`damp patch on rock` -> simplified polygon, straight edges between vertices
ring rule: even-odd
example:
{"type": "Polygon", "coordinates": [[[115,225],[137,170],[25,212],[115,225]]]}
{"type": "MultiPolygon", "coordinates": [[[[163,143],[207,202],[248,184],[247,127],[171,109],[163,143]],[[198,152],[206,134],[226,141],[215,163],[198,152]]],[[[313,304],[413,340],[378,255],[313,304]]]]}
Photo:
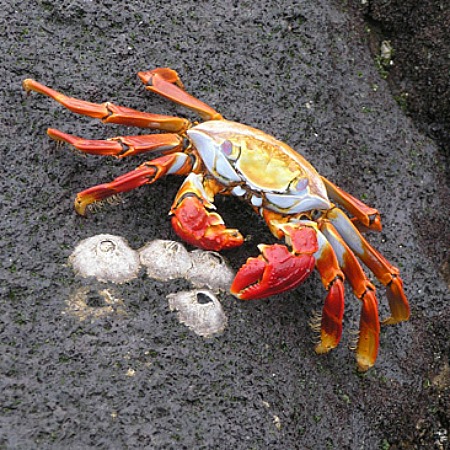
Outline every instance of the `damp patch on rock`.
{"type": "Polygon", "coordinates": [[[119,298],[109,289],[97,290],[91,289],[88,287],[79,287],[66,301],[67,306],[63,313],[65,315],[70,315],[77,318],[81,321],[84,321],[88,319],[96,319],[113,314],[124,315],[126,314],[125,307],[123,301],[119,298]]]}
{"type": "Polygon", "coordinates": [[[167,295],[170,311],[177,311],[177,316],[180,322],[184,324],[196,334],[203,337],[210,337],[216,334],[223,332],[227,325],[227,318],[224,312],[221,304],[213,292],[206,290],[190,290],[167,295]]]}
{"type": "Polygon", "coordinates": [[[130,248],[126,240],[121,237],[108,234],[101,234],[85,239],[78,244],[69,258],[75,272],[83,277],[95,277],[98,281],[107,282],[122,283],[137,277],[140,266],[139,253],[130,248]]]}

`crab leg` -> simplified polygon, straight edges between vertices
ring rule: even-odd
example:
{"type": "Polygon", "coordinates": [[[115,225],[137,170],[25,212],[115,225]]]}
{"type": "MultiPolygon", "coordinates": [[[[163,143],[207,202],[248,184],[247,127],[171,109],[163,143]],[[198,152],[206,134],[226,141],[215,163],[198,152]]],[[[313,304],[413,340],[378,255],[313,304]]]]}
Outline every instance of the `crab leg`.
{"type": "Polygon", "coordinates": [[[366,205],[362,202],[340,188],[324,177],[321,177],[326,187],[327,193],[332,200],[342,206],[356,218],[355,225],[359,223],[363,225],[366,228],[376,231],[381,231],[382,227],[381,223],[380,214],[377,210],[366,205]]]}
{"type": "MultiPolygon", "coordinates": [[[[308,224],[315,230],[319,247],[314,255],[316,268],[320,274],[323,285],[328,292],[324,304],[321,317],[320,331],[321,339],[319,343],[315,346],[315,351],[320,354],[328,352],[339,344],[342,334],[342,323],[344,311],[344,275],[341,270],[333,248],[323,234],[317,228],[315,223],[303,221],[301,223],[308,224]]],[[[284,229],[289,229],[289,225],[285,225],[284,229]]]]}
{"type": "Polygon", "coordinates": [[[332,246],[338,259],[339,264],[353,289],[355,296],[362,302],[362,307],[360,321],[359,335],[356,352],[357,363],[360,370],[365,371],[374,365],[378,352],[379,343],[380,325],[378,315],[378,305],[373,284],[368,280],[361,266],[355,256],[330,222],[325,221],[320,222],[320,229],[332,246]]]}
{"type": "Polygon", "coordinates": [[[169,68],[157,68],[152,70],[138,73],[139,79],[146,85],[146,89],[184,106],[196,112],[205,120],[218,120],[222,119],[222,115],[206,104],[186,92],[177,72],[169,68]]]}
{"type": "Polygon", "coordinates": [[[410,312],[408,301],[403,290],[403,282],[399,275],[399,269],[393,266],[378,252],[371,246],[359,232],[347,216],[338,208],[333,208],[327,214],[327,219],[331,222],[345,242],[350,248],[374,274],[379,281],[386,287],[391,316],[384,320],[382,324],[394,324],[408,319],[410,312]]]}
{"type": "Polygon", "coordinates": [[[68,143],[77,149],[85,153],[97,155],[106,155],[115,156],[118,158],[123,158],[129,156],[151,151],[173,152],[181,150],[183,139],[181,136],[173,133],[132,136],[122,136],[116,137],[106,140],[90,140],[65,133],[55,129],[49,128],[46,133],[54,140],[68,143]]]}
{"type": "Polygon", "coordinates": [[[226,228],[223,220],[219,214],[208,211],[215,208],[212,202],[215,195],[220,188],[213,180],[204,180],[202,174],[191,173],[186,179],[178,192],[171,209],[172,219],[172,225],[175,231],[182,239],[190,244],[204,249],[217,251],[238,246],[242,244],[244,240],[240,232],[236,229],[232,229],[226,228]]]}
{"type": "Polygon", "coordinates": [[[99,119],[104,123],[111,123],[176,132],[182,132],[186,130],[190,122],[186,119],[175,117],[142,112],[126,107],[115,105],[109,102],[98,104],[85,101],[70,97],[56,91],[38,82],[31,79],[27,79],[23,81],[23,87],[26,92],[34,91],[50,97],[64,106],[71,111],[75,113],[99,119]]]}
{"type": "Polygon", "coordinates": [[[75,202],[75,209],[80,215],[84,215],[88,205],[92,203],[97,202],[122,192],[126,192],[132,190],[145,184],[151,184],[163,176],[171,174],[180,175],[184,175],[188,173],[192,170],[195,163],[191,157],[183,153],[175,153],[163,156],[144,163],[134,170],[119,177],[108,183],[101,184],[90,188],[78,193],[75,202]]]}

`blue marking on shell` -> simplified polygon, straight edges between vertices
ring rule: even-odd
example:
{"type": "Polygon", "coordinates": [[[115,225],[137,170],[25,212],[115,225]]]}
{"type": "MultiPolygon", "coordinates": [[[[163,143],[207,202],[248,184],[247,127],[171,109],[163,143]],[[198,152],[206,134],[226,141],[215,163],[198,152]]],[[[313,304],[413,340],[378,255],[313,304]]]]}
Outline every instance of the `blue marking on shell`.
{"type": "Polygon", "coordinates": [[[230,181],[233,182],[241,182],[242,180],[228,161],[223,153],[216,152],[215,170],[211,173],[216,176],[219,175],[219,180],[225,182],[225,183],[230,181]]]}
{"type": "Polygon", "coordinates": [[[266,198],[270,205],[269,209],[279,212],[291,214],[295,214],[308,211],[315,209],[329,209],[330,205],[328,201],[319,197],[310,194],[302,195],[290,195],[280,194],[266,193],[266,198]]]}
{"type": "Polygon", "coordinates": [[[239,197],[245,195],[247,191],[240,186],[237,186],[233,188],[231,192],[232,192],[232,194],[239,197]]]}
{"type": "Polygon", "coordinates": [[[258,207],[262,206],[263,201],[262,197],[261,197],[254,195],[253,195],[250,200],[252,205],[256,207],[258,207]]]}
{"type": "Polygon", "coordinates": [[[176,173],[186,162],[189,157],[185,154],[181,154],[181,152],[177,157],[175,164],[172,166],[170,168],[167,173],[169,174],[176,173]]]}
{"type": "Polygon", "coordinates": [[[213,173],[215,162],[215,152],[212,150],[215,144],[213,139],[209,136],[203,132],[192,129],[187,131],[187,136],[191,139],[201,158],[209,172],[213,173]]]}
{"type": "Polygon", "coordinates": [[[335,217],[331,219],[331,222],[338,232],[339,234],[350,248],[350,249],[358,255],[364,254],[364,247],[363,243],[362,238],[359,234],[350,220],[340,209],[336,209],[335,217]]]}
{"type": "Polygon", "coordinates": [[[307,178],[301,178],[296,184],[294,188],[296,192],[299,192],[304,191],[307,189],[309,182],[307,178]]]}
{"type": "Polygon", "coordinates": [[[241,179],[228,161],[226,157],[222,152],[222,144],[218,144],[212,137],[199,130],[192,129],[187,131],[188,136],[192,141],[207,169],[215,178],[226,186],[230,184],[230,182],[241,182],[241,179]]]}

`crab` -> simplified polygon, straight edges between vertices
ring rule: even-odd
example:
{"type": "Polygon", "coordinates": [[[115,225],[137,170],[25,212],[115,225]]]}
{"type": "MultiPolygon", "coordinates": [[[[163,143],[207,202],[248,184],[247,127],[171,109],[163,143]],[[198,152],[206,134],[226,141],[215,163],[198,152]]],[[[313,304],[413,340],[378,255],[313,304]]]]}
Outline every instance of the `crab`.
{"type": "Polygon", "coordinates": [[[286,144],[255,128],[225,119],[211,107],[186,92],[177,72],[167,67],[137,73],[147,89],[192,110],[202,118],[203,122],[191,122],[184,118],[142,112],[108,102],[97,104],[69,97],[29,78],[23,81],[25,91],[35,91],[52,98],[73,112],[111,123],[158,130],[162,133],[116,137],[106,140],[89,140],[50,128],[47,132],[52,139],[65,142],[84,153],[124,158],[143,153],[157,153],[157,157],[141,164],[136,169],[113,180],[82,191],[75,198],[75,208],[78,214],[85,215],[88,205],[153,182],[167,175],[186,176],[170,209],[172,226],[181,239],[202,249],[218,251],[240,246],[245,239],[237,229],[228,228],[214,206],[214,197],[218,194],[235,196],[247,203],[265,222],[272,234],[285,244],[259,245],[260,255],[249,259],[238,271],[230,288],[232,294],[240,299],[256,299],[272,296],[297,287],[317,269],[327,293],[318,326],[321,338],[314,349],[318,354],[326,353],[337,346],[341,338],[344,307],[344,278],[349,283],[361,305],[359,333],[356,349],[356,359],[359,370],[365,371],[374,365],[378,354],[380,326],[375,288],[362,269],[359,259],[386,288],[390,314],[382,323],[395,324],[408,319],[410,312],[399,271],[368,243],[361,233],[368,230],[381,231],[380,213],[346,192],[318,173],[306,159],[286,144]],[[345,209],[354,218],[350,218],[337,205],[345,209]]]}

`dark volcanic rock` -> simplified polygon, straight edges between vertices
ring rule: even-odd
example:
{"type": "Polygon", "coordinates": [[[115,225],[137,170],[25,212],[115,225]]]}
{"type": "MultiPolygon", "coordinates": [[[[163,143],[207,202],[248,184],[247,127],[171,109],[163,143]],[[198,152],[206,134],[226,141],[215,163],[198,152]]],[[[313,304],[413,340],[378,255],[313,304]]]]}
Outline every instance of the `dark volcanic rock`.
{"type": "MultiPolygon", "coordinates": [[[[449,381],[448,376],[450,296],[448,286],[439,272],[448,251],[448,194],[441,157],[435,143],[419,131],[397,103],[371,57],[361,12],[349,10],[345,3],[327,0],[275,1],[90,1],[84,0],[28,2],[9,0],[0,2],[1,51],[0,70],[0,440],[0,449],[123,448],[179,449],[443,449],[449,432],[449,381]],[[364,376],[357,373],[351,346],[359,318],[359,305],[348,288],[342,344],[328,355],[317,356],[313,351],[315,336],[308,324],[314,311],[321,309],[325,292],[317,275],[294,291],[262,301],[240,302],[225,293],[219,297],[229,321],[224,334],[207,340],[189,331],[170,310],[165,295],[190,288],[186,280],[156,281],[140,272],[137,278],[120,286],[76,277],[67,261],[79,241],[103,233],[123,236],[134,249],[153,239],[175,239],[167,214],[181,180],[170,178],[128,194],[121,205],[105,208],[86,218],[75,216],[72,202],[77,191],[111,179],[137,166],[145,157],[123,160],[82,156],[50,141],[44,132],[48,126],[92,139],[143,132],[133,127],[105,126],[94,120],[72,114],[45,97],[33,94],[26,98],[20,83],[29,76],[71,95],[95,102],[110,101],[146,111],[195,116],[145,91],[135,75],[137,71],[166,65],[178,70],[188,90],[228,117],[265,130],[303,153],[321,173],[382,212],[383,232],[367,235],[370,242],[400,268],[413,313],[408,323],[382,329],[380,353],[376,366],[364,376]],[[89,316],[73,314],[73,302],[82,292],[88,307],[112,313],[89,316]]],[[[227,223],[251,238],[240,248],[224,254],[235,269],[257,252],[256,244],[275,242],[260,219],[234,199],[217,198],[216,205],[227,223]]],[[[385,289],[377,284],[381,316],[387,315],[385,289]]],[[[413,48],[414,62],[427,49],[413,48]]],[[[436,97],[432,122],[439,123],[436,97]]],[[[407,49],[393,42],[397,55],[407,49]]]]}
{"type": "Polygon", "coordinates": [[[389,39],[393,49],[393,65],[388,71],[387,79],[397,100],[413,117],[417,126],[435,138],[442,147],[447,166],[447,175],[450,176],[450,13],[450,2],[443,0],[396,0],[387,2],[383,0],[369,0],[367,7],[366,16],[373,30],[372,49],[375,55],[379,55],[380,42],[389,39]]]}

